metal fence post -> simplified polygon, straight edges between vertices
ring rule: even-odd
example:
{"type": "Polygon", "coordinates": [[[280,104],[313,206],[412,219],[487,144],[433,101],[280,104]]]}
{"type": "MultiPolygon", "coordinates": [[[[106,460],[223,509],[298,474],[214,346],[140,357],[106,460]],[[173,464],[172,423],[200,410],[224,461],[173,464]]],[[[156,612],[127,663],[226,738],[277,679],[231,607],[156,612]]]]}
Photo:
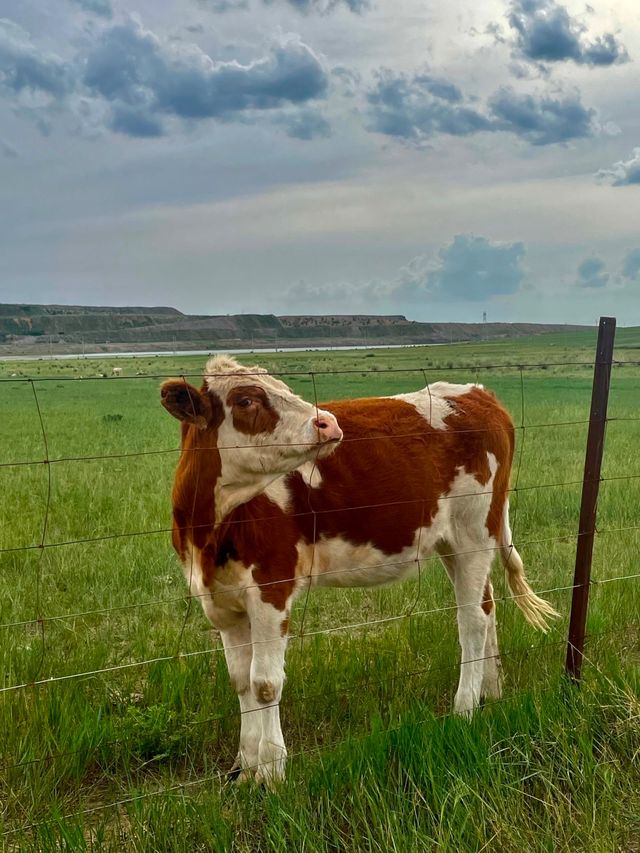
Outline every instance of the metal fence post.
{"type": "Polygon", "coordinates": [[[603,454],[609,390],[615,337],[616,318],[600,317],[593,381],[591,406],[586,450],[574,579],[565,671],[573,681],[579,682],[583,657],[597,507],[603,454]]]}

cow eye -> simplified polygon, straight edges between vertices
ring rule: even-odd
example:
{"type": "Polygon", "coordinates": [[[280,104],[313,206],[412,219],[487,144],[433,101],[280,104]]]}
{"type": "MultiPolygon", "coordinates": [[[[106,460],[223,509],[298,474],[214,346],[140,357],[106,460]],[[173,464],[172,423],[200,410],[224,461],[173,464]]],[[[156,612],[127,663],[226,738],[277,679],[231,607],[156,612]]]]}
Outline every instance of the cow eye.
{"type": "Polygon", "coordinates": [[[247,408],[251,406],[253,402],[254,401],[250,398],[245,397],[238,400],[237,405],[242,408],[247,408]]]}

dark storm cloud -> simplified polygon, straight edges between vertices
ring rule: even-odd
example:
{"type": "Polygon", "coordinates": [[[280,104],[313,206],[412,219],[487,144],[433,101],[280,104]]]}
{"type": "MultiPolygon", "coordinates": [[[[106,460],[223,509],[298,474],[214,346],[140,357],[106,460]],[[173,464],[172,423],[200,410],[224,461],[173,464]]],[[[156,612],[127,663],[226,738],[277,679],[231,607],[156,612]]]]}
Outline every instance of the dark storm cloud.
{"type": "Polygon", "coordinates": [[[33,44],[28,33],[16,24],[8,20],[0,19],[0,84],[18,94],[26,91],[43,93],[56,99],[64,97],[74,86],[74,72],[72,66],[54,54],[42,52],[33,44]]]}
{"type": "Polygon", "coordinates": [[[521,95],[509,88],[502,88],[489,98],[485,110],[466,100],[459,88],[449,81],[426,74],[417,74],[411,77],[384,69],[376,73],[376,84],[367,94],[369,129],[416,144],[438,134],[464,136],[483,131],[503,131],[510,132],[534,145],[547,145],[593,135],[595,112],[583,106],[578,94],[560,95],[521,95]]]}
{"type": "Polygon", "coordinates": [[[599,170],[596,174],[597,178],[610,181],[613,186],[621,186],[635,184],[640,184],[640,146],[633,149],[632,156],[626,161],[619,161],[613,164],[611,167],[599,170]]]}
{"type": "Polygon", "coordinates": [[[576,283],[579,287],[593,289],[600,289],[606,287],[609,280],[609,275],[605,269],[605,263],[601,258],[595,257],[591,257],[584,260],[578,267],[578,278],[576,283]]]}
{"type": "Polygon", "coordinates": [[[76,5],[86,12],[92,14],[108,19],[111,19],[113,15],[113,11],[110,0],[70,0],[76,5]]]}
{"type": "Polygon", "coordinates": [[[87,57],[83,82],[90,91],[113,105],[114,113],[127,114],[128,120],[117,122],[117,129],[134,136],[138,122],[148,136],[154,119],[157,127],[163,115],[195,120],[214,118],[229,120],[246,111],[271,109],[290,104],[300,104],[327,94],[328,76],[317,56],[296,37],[286,37],[273,46],[268,55],[246,65],[235,62],[215,62],[196,45],[169,46],[143,27],[135,18],[106,29],[87,57]]]}
{"type": "Polygon", "coordinates": [[[489,99],[488,106],[496,121],[494,128],[509,131],[535,145],[546,145],[565,142],[569,140],[591,136],[595,133],[595,110],[584,108],[578,94],[573,94],[555,97],[546,95],[536,97],[517,93],[510,88],[502,88],[489,99]]]}
{"type": "Polygon", "coordinates": [[[607,66],[617,63],[626,62],[629,58],[625,47],[610,32],[588,41],[585,26],[571,17],[565,7],[558,4],[552,0],[513,0],[508,16],[509,23],[516,35],[515,49],[514,53],[519,57],[534,62],[559,62],[571,60],[579,64],[591,66],[607,66]]]}
{"type": "Polygon", "coordinates": [[[640,248],[636,248],[628,252],[624,259],[621,274],[622,277],[629,280],[640,280],[640,248]]]}
{"type": "Polygon", "coordinates": [[[369,129],[415,143],[441,133],[462,136],[491,128],[491,121],[474,107],[464,103],[463,95],[455,85],[445,80],[424,73],[411,76],[395,73],[387,69],[383,69],[376,73],[376,84],[367,94],[369,129]]]}

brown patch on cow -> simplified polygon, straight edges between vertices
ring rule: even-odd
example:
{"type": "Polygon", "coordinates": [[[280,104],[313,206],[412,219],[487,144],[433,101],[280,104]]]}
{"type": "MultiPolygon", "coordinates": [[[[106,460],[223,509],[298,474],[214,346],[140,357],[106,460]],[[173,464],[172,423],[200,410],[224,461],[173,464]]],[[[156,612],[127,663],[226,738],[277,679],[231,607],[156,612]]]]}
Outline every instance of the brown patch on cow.
{"type": "MultiPolygon", "coordinates": [[[[189,541],[203,551],[203,573],[207,563],[205,547],[212,532],[215,516],[214,489],[221,472],[221,460],[217,445],[217,429],[223,417],[222,403],[217,396],[206,390],[205,385],[200,393],[188,385],[188,400],[200,401],[202,408],[195,411],[200,412],[208,408],[207,422],[204,429],[192,419],[181,418],[181,453],[176,472],[172,491],[173,519],[172,539],[174,547],[183,561],[186,559],[189,541]],[[193,391],[199,396],[194,398],[193,391]]],[[[179,411],[184,412],[184,398],[179,395],[179,411]]],[[[179,380],[172,380],[173,383],[182,384],[179,380]]]]}
{"type": "Polygon", "coordinates": [[[300,536],[295,519],[265,495],[261,494],[234,509],[217,528],[209,543],[212,552],[214,565],[222,566],[230,559],[237,560],[245,566],[253,566],[252,575],[255,582],[260,588],[261,599],[284,612],[294,589],[296,567],[298,558],[296,544],[300,536]]]}
{"type": "Polygon", "coordinates": [[[445,420],[448,428],[458,432],[460,441],[456,449],[460,454],[460,464],[484,486],[489,482],[491,475],[487,453],[492,453],[496,459],[498,466],[493,482],[491,502],[486,522],[488,533],[499,543],[505,502],[509,488],[510,475],[515,443],[514,428],[509,414],[490,391],[474,387],[467,393],[456,398],[457,410],[455,415],[448,416],[445,420]]]}
{"type": "Polygon", "coordinates": [[[269,681],[264,681],[260,682],[254,682],[253,687],[254,693],[258,701],[263,704],[270,704],[274,702],[276,698],[276,692],[273,684],[269,681]]]}
{"type": "Polygon", "coordinates": [[[289,627],[289,618],[287,617],[282,621],[280,631],[283,638],[287,635],[289,627]]]}
{"type": "Polygon", "coordinates": [[[488,578],[485,583],[483,598],[481,605],[482,609],[487,616],[490,615],[494,607],[493,595],[493,591],[492,584],[488,578]]]}
{"type": "Polygon", "coordinates": [[[273,432],[279,420],[279,415],[272,406],[266,393],[262,387],[255,385],[241,385],[233,388],[227,395],[227,405],[231,407],[234,428],[243,434],[254,435],[273,432]]]}

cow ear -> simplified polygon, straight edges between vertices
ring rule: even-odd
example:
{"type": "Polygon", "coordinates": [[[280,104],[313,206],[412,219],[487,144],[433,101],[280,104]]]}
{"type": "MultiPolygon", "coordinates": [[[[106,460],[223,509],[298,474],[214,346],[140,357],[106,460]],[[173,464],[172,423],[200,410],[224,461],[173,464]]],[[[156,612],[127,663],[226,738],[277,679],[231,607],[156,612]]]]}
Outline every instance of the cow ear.
{"type": "Polygon", "coordinates": [[[195,425],[198,429],[205,429],[209,427],[217,427],[220,422],[218,410],[221,406],[213,406],[210,393],[203,393],[182,379],[168,379],[161,385],[161,404],[170,414],[181,421],[195,425]]]}

